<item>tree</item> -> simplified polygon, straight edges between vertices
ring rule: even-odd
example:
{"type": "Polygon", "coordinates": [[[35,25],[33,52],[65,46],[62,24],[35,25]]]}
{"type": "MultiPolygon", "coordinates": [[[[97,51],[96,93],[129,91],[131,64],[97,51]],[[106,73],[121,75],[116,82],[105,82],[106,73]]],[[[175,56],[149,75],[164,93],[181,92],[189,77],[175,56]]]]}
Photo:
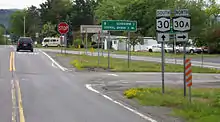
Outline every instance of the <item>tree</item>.
{"type": "Polygon", "coordinates": [[[26,12],[26,35],[31,37],[34,38],[35,38],[35,35],[36,33],[41,31],[41,22],[40,15],[38,9],[34,6],[29,7],[25,12],[26,12]]]}
{"type": "Polygon", "coordinates": [[[69,14],[70,10],[72,4],[70,0],[47,0],[47,1],[41,4],[40,3],[40,8],[39,10],[41,14],[40,14],[42,22],[44,23],[42,24],[46,24],[47,22],[51,22],[53,24],[57,24],[61,21],[64,21],[66,19],[66,15],[69,14]]]}
{"type": "Polygon", "coordinates": [[[131,1],[132,0],[102,0],[102,2],[101,0],[99,4],[98,2],[98,5],[95,10],[95,16],[96,16],[98,20],[98,24],[99,23],[103,20],[106,20],[111,19],[109,20],[123,19],[123,13],[122,13],[125,7],[128,6],[131,1]]]}
{"type": "Polygon", "coordinates": [[[4,44],[4,39],[3,34],[4,36],[5,27],[4,29],[1,25],[0,28],[0,45],[4,44]]]}
{"type": "Polygon", "coordinates": [[[58,36],[58,34],[56,30],[54,29],[56,29],[56,25],[54,25],[50,22],[46,22],[48,23],[44,24],[41,32],[41,36],[44,37],[53,37],[58,36]]]}
{"type": "Polygon", "coordinates": [[[10,20],[11,25],[10,32],[14,34],[14,35],[21,36],[24,34],[24,30],[23,32],[24,28],[24,23],[23,25],[24,21],[24,17],[26,14],[22,9],[21,11],[17,11],[12,14],[10,20]]]}

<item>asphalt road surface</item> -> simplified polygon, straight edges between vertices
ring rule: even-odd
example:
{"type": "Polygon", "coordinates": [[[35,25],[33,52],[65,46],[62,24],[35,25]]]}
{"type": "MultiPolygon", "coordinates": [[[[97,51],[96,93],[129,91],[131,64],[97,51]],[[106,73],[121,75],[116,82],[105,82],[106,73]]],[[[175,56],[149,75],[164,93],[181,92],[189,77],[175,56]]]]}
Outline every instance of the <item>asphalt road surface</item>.
{"type": "Polygon", "coordinates": [[[147,122],[149,121],[141,117],[130,110],[130,111],[93,92],[92,92],[85,87],[84,80],[88,78],[84,77],[78,77],[70,73],[63,71],[57,67],[52,63],[50,59],[41,52],[35,51],[34,53],[24,52],[14,52],[14,48],[10,47],[0,47],[0,57],[5,57],[0,60],[1,64],[0,95],[1,95],[0,104],[1,107],[0,112],[0,122],[9,122],[13,120],[13,122],[147,122]]]}
{"type": "MultiPolygon", "coordinates": [[[[154,115],[143,114],[130,106],[117,101],[102,93],[101,89],[95,90],[95,84],[103,84],[108,88],[113,84],[145,83],[150,82],[160,83],[160,79],[158,79],[158,74],[134,74],[118,73],[114,74],[104,73],[75,73],[61,66],[47,55],[47,54],[37,49],[33,52],[15,52],[15,48],[12,46],[0,46],[0,98],[1,96],[0,103],[1,108],[0,111],[0,121],[3,122],[162,122],[160,121],[170,122],[170,119],[164,118],[154,117],[154,115]]],[[[195,74],[194,81],[199,82],[203,79],[210,82],[217,81],[220,79],[219,75],[210,75],[212,74],[203,75],[195,74]]],[[[181,82],[181,74],[172,75],[171,73],[166,76],[166,81],[172,83],[181,82]]],[[[149,113],[153,110],[155,114],[161,115],[161,109],[156,110],[150,109],[151,110],[145,113],[149,113]]]]}

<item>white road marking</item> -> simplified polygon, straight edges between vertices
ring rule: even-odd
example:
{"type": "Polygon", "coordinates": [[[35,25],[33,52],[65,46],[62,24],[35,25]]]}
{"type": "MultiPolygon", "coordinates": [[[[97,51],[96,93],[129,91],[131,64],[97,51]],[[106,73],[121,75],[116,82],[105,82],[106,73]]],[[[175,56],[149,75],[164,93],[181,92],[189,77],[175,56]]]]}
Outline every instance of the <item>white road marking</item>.
{"type": "Polygon", "coordinates": [[[107,75],[116,76],[117,77],[119,75],[115,74],[109,74],[107,75]]]}
{"type": "Polygon", "coordinates": [[[52,62],[53,63],[63,71],[69,70],[68,69],[63,67],[59,64],[51,57],[46,53],[41,50],[38,50],[41,52],[51,60],[52,62]]]}
{"type": "Polygon", "coordinates": [[[52,61],[52,67],[57,68],[54,64],[52,61]]]}
{"type": "Polygon", "coordinates": [[[149,116],[144,115],[141,113],[133,109],[132,109],[125,105],[115,100],[114,100],[108,96],[103,94],[100,92],[94,89],[93,89],[91,84],[87,84],[85,85],[87,89],[101,95],[102,96],[107,99],[115,103],[116,104],[117,104],[126,109],[138,115],[146,120],[150,121],[151,122],[158,122],[152,118],[148,117],[149,116]]]}

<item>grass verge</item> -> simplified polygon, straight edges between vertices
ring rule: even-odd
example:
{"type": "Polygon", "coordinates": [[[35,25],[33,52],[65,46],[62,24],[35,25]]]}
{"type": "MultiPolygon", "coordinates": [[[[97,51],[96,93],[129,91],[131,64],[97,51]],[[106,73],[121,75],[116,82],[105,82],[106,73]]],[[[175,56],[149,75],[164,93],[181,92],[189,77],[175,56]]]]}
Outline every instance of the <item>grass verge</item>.
{"type": "Polygon", "coordinates": [[[189,103],[188,98],[184,98],[183,95],[183,89],[171,88],[167,88],[164,95],[161,92],[161,88],[132,88],[125,91],[124,94],[127,98],[132,99],[136,99],[141,105],[148,106],[162,106],[166,107],[173,108],[171,115],[178,116],[183,118],[189,122],[217,122],[219,121],[220,109],[220,89],[215,88],[193,88],[192,91],[192,103],[189,103]]]}
{"type": "MultiPolygon", "coordinates": [[[[161,57],[161,53],[159,52],[131,52],[131,55],[134,56],[142,56],[157,57],[161,57]]],[[[183,56],[183,54],[179,54],[165,53],[165,56],[171,58],[182,58],[183,56]]],[[[202,54],[198,54],[194,53],[196,54],[187,54],[186,57],[191,58],[202,58],[202,54]]],[[[128,55],[126,54],[129,52],[125,51],[121,51],[111,50],[111,53],[116,54],[128,55]]],[[[65,49],[68,50],[81,51],[85,51],[85,49],[83,48],[78,48],[70,47],[65,49]]],[[[219,57],[220,55],[214,54],[203,54],[203,57],[219,57]]],[[[46,48],[53,49],[62,49],[59,47],[48,47],[46,48]]],[[[98,52],[98,50],[96,49],[94,49],[94,52],[98,52]]],[[[45,47],[39,46],[37,47],[43,48],[45,47]]],[[[103,50],[103,52],[107,52],[107,50],[103,50]]],[[[88,50],[89,51],[91,51],[90,47],[88,50]]]]}
{"type": "MultiPolygon", "coordinates": [[[[130,66],[128,69],[128,65],[127,60],[122,59],[110,58],[110,71],[124,72],[160,72],[161,70],[161,65],[160,63],[141,61],[130,61],[130,66]]],[[[72,58],[71,64],[78,69],[95,68],[109,69],[108,68],[108,58],[99,56],[100,62],[98,66],[98,57],[96,56],[78,55],[66,54],[56,54],[59,56],[71,56],[72,58]]],[[[165,67],[165,71],[168,72],[183,72],[183,67],[182,65],[170,64],[166,64],[165,67]]],[[[220,70],[213,69],[207,68],[196,67],[192,67],[192,71],[195,73],[219,73],[220,71],[220,70]]]]}

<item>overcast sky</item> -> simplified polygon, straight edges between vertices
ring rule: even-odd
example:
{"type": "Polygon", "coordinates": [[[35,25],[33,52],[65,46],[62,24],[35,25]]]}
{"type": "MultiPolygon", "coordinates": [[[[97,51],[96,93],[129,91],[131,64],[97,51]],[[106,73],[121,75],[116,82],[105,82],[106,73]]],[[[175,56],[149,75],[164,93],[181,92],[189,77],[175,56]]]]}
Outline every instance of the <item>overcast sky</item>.
{"type": "MultiPolygon", "coordinates": [[[[13,8],[14,10],[14,8],[21,9],[29,7],[32,5],[39,7],[39,4],[44,2],[47,0],[0,0],[0,9],[9,9],[13,8]]],[[[216,0],[218,1],[219,4],[220,2],[220,0],[216,0]]]]}
{"type": "Polygon", "coordinates": [[[16,8],[17,9],[21,9],[29,7],[32,5],[39,7],[39,3],[40,4],[46,1],[47,0],[0,0],[0,9],[9,9],[13,8],[12,9],[16,8]]]}

